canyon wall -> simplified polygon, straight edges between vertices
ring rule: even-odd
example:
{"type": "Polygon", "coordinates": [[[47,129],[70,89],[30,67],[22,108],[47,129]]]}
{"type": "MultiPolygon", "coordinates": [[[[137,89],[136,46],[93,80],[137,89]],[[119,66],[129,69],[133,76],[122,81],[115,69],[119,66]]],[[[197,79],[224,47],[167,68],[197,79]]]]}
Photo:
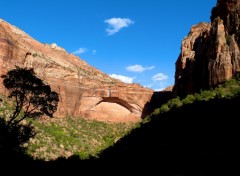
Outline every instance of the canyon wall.
{"type": "MultiPolygon", "coordinates": [[[[154,91],[143,87],[138,84],[127,84],[113,78],[88,64],[80,58],[72,54],[70,54],[60,47],[55,44],[43,44],[34,39],[18,28],[0,19],[0,75],[4,74],[16,66],[29,68],[33,68],[37,76],[42,79],[45,83],[50,85],[52,89],[59,94],[60,100],[57,111],[54,115],[57,117],[73,116],[77,117],[79,116],[99,120],[120,122],[131,121],[137,121],[141,120],[142,112],[145,105],[152,97],[153,92],[154,91]]],[[[6,94],[7,92],[2,83],[0,86],[0,94],[6,94]]]]}
{"type": "Polygon", "coordinates": [[[211,23],[200,23],[192,27],[187,37],[182,40],[181,52],[176,62],[175,82],[174,91],[175,96],[185,96],[190,93],[198,92],[203,89],[207,89],[211,87],[214,87],[234,77],[240,70],[240,54],[239,50],[240,46],[240,31],[239,27],[240,23],[240,0],[218,0],[216,6],[212,10],[210,20],[211,18],[211,23]]]}

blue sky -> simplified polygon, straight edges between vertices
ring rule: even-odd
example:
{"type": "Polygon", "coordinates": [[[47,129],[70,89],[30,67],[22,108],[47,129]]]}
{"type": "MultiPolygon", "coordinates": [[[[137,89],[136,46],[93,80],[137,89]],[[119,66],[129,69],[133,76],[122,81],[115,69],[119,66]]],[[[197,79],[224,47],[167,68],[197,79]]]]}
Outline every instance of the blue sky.
{"type": "Polygon", "coordinates": [[[0,9],[0,18],[18,27],[40,42],[50,44],[55,43],[63,48],[67,51],[78,56],[92,66],[116,78],[129,83],[137,83],[155,90],[159,90],[174,84],[175,63],[180,53],[181,41],[189,32],[192,25],[202,22],[210,22],[211,9],[216,5],[217,0],[57,0],[1,0],[0,9]]]}

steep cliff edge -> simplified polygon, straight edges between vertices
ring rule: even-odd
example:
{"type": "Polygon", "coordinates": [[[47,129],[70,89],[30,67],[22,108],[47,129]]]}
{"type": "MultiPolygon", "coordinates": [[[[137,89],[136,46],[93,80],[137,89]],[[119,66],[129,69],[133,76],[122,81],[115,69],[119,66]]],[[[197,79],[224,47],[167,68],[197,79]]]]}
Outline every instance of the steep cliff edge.
{"type": "MultiPolygon", "coordinates": [[[[16,27],[0,19],[0,75],[4,74],[16,66],[34,68],[36,75],[50,85],[54,91],[58,92],[60,96],[60,100],[57,112],[56,111],[55,116],[62,117],[67,115],[76,116],[82,116],[93,119],[111,121],[137,121],[141,119],[142,111],[145,105],[151,98],[153,91],[136,84],[126,84],[113,78],[97,69],[89,65],[78,57],[68,53],[62,48],[54,44],[49,45],[40,43],[16,27]]],[[[6,91],[1,83],[0,86],[0,93],[5,94],[6,91]]]]}
{"type": "Polygon", "coordinates": [[[187,37],[184,38],[182,42],[181,52],[176,62],[174,94],[180,96],[184,96],[190,93],[194,93],[207,88],[216,86],[230,79],[236,75],[236,73],[240,71],[240,31],[239,27],[240,23],[240,0],[218,0],[216,6],[212,9],[211,24],[205,23],[200,23],[192,27],[187,37]]]}

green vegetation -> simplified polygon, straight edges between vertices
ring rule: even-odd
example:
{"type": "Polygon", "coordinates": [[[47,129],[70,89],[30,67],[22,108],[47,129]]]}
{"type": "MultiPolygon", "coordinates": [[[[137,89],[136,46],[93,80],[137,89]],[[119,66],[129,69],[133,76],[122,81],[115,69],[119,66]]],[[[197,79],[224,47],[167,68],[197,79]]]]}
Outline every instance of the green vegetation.
{"type": "MultiPolygon", "coordinates": [[[[26,124],[26,122],[30,122],[36,134],[34,137],[30,138],[30,140],[22,145],[26,150],[27,154],[31,156],[35,159],[48,160],[52,160],[56,159],[60,157],[67,158],[72,155],[76,155],[83,159],[87,159],[91,157],[98,157],[98,153],[112,145],[122,137],[130,132],[132,128],[138,124],[128,123],[111,123],[103,122],[92,120],[88,120],[81,117],[73,117],[59,118],[55,117],[50,119],[27,119],[22,121],[21,124],[26,124]]],[[[7,97],[3,96],[0,96],[1,101],[0,104],[0,116],[5,118],[13,113],[14,109],[11,105],[12,104],[7,102],[7,97]]]]}
{"type": "Polygon", "coordinates": [[[144,123],[148,122],[152,115],[154,117],[162,113],[168,112],[170,110],[174,108],[178,108],[182,106],[187,104],[191,104],[198,101],[208,101],[212,99],[231,99],[236,97],[240,95],[240,81],[238,73],[237,76],[235,78],[228,81],[220,85],[214,89],[200,91],[200,93],[190,94],[183,98],[177,97],[170,100],[165,104],[164,104],[159,108],[155,109],[155,111],[149,116],[145,119],[143,120],[143,124],[144,123]]]}
{"type": "Polygon", "coordinates": [[[82,159],[86,159],[92,156],[97,157],[97,154],[102,150],[112,145],[119,139],[125,135],[133,126],[133,124],[119,123],[108,123],[91,120],[87,120],[81,117],[77,118],[69,117],[64,118],[59,118],[44,120],[32,120],[34,126],[38,132],[34,139],[31,139],[29,143],[24,145],[28,145],[28,153],[37,159],[50,160],[55,159],[59,157],[68,157],[72,155],[78,155],[82,159]]]}
{"type": "Polygon", "coordinates": [[[46,118],[39,118],[44,114],[53,118],[53,114],[57,109],[57,105],[59,100],[57,92],[52,92],[49,85],[45,85],[41,79],[37,78],[32,68],[30,69],[17,67],[4,75],[2,75],[4,85],[8,91],[8,97],[0,96],[0,152],[7,156],[14,151],[26,153],[36,159],[47,160],[53,160],[62,157],[68,157],[75,155],[82,159],[86,159],[90,157],[97,157],[97,154],[102,150],[114,144],[119,139],[125,135],[133,126],[133,124],[119,123],[106,123],[97,121],[87,120],[80,117],[76,118],[71,117],[50,119],[46,118]]]}
{"type": "Polygon", "coordinates": [[[59,102],[58,93],[51,91],[50,85],[45,85],[43,81],[36,76],[33,69],[21,68],[16,66],[16,68],[7,72],[5,75],[1,75],[1,78],[3,78],[3,84],[7,90],[8,96],[1,98],[0,111],[1,109],[0,116],[0,154],[2,158],[8,158],[10,154],[17,152],[18,153],[25,153],[27,148],[23,145],[28,142],[30,138],[32,138],[36,135],[35,130],[31,123],[28,119],[36,119],[44,115],[52,117],[53,113],[57,110],[58,100],[59,102]],[[10,104],[10,109],[8,103],[4,102],[2,103],[3,99],[7,100],[10,104]]]}
{"type": "Polygon", "coordinates": [[[32,55],[33,57],[37,57],[39,55],[37,53],[33,53],[32,55]]]}
{"type": "MultiPolygon", "coordinates": [[[[214,89],[208,90],[203,90],[199,93],[188,95],[183,98],[177,97],[168,101],[167,103],[158,108],[150,115],[139,124],[125,123],[110,123],[88,120],[81,117],[52,118],[50,119],[24,119],[21,123],[31,122],[37,134],[26,143],[23,144],[27,150],[26,152],[35,159],[46,160],[53,160],[60,157],[67,158],[74,155],[79,157],[81,159],[88,159],[92,157],[97,157],[104,150],[114,145],[120,139],[132,132],[143,127],[149,123],[153,123],[152,119],[160,118],[169,111],[173,109],[177,109],[185,105],[189,105],[198,102],[207,102],[214,99],[231,99],[240,95],[240,80],[237,76],[236,78],[228,81],[214,89]]],[[[6,97],[2,96],[0,104],[0,113],[1,117],[7,117],[9,113],[15,110],[5,101],[6,97]]]]}
{"type": "Polygon", "coordinates": [[[3,80],[3,84],[8,91],[8,98],[14,102],[12,106],[14,106],[14,112],[10,115],[10,119],[6,123],[6,128],[9,129],[18,125],[22,121],[27,118],[37,118],[43,115],[46,115],[52,117],[53,113],[57,110],[57,107],[59,99],[57,92],[51,91],[50,85],[45,85],[43,81],[36,76],[34,70],[25,68],[16,67],[15,69],[9,71],[6,75],[2,75],[3,80]]]}

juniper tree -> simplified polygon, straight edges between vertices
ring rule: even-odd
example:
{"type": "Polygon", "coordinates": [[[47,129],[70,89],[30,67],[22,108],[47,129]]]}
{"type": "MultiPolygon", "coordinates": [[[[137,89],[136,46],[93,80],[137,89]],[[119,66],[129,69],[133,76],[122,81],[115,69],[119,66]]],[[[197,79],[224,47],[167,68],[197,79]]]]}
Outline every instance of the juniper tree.
{"type": "Polygon", "coordinates": [[[9,71],[4,75],[0,76],[3,78],[3,83],[6,88],[8,92],[8,97],[13,100],[14,104],[14,110],[9,119],[7,123],[7,127],[15,126],[25,119],[28,118],[37,118],[43,115],[46,115],[52,118],[55,111],[56,112],[59,99],[57,92],[51,91],[50,85],[45,84],[41,79],[37,77],[33,69],[30,69],[17,67],[14,69],[9,71]]]}

